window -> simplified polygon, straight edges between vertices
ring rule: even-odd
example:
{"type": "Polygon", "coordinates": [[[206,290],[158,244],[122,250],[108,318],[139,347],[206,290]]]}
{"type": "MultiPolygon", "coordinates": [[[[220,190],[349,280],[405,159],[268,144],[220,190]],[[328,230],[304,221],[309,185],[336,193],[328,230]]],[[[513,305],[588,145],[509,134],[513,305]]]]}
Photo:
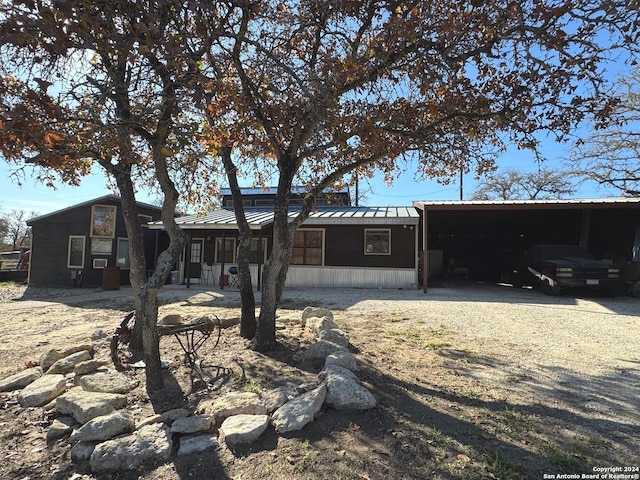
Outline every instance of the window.
{"type": "Polygon", "coordinates": [[[391,255],[391,233],[390,229],[365,229],[365,255],[391,255]]]}
{"type": "Polygon", "coordinates": [[[91,238],[91,254],[104,255],[110,255],[112,252],[112,243],[113,243],[112,239],[104,238],[91,238]]]}
{"type": "Polygon", "coordinates": [[[262,263],[262,264],[266,261],[267,255],[267,239],[263,237],[262,242],[260,255],[259,257],[258,252],[259,238],[251,238],[251,244],[249,258],[249,262],[253,264],[262,263]],[[261,261],[258,260],[261,258],[261,261]]]}
{"type": "Polygon", "coordinates": [[[130,269],[129,243],[128,238],[118,238],[117,242],[116,265],[122,269],[130,269]]]}
{"type": "Polygon", "coordinates": [[[86,240],[84,236],[69,236],[68,253],[68,257],[67,268],[84,268],[85,244],[86,240]]]}
{"type": "Polygon", "coordinates": [[[223,238],[216,238],[216,263],[222,263],[223,259],[226,264],[235,263],[236,261],[236,257],[235,238],[225,238],[224,256],[223,258],[222,243],[223,238]]]}
{"type": "Polygon", "coordinates": [[[190,261],[193,265],[193,263],[202,263],[203,244],[203,240],[196,240],[194,239],[191,244],[190,249],[190,261]]]}
{"type": "Polygon", "coordinates": [[[115,234],[116,213],[117,209],[117,206],[95,205],[92,207],[91,230],[90,235],[93,237],[101,237],[114,238],[115,234]]]}
{"type": "Polygon", "coordinates": [[[298,229],[295,234],[291,263],[295,265],[322,265],[323,261],[323,241],[324,231],[316,229],[298,229]]]}

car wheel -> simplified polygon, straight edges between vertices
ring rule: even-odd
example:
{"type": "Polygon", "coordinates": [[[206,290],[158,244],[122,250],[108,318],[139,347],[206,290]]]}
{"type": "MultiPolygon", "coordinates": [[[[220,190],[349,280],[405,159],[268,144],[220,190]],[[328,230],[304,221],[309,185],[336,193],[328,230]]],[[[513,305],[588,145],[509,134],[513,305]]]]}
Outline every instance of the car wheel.
{"type": "Polygon", "coordinates": [[[560,286],[557,284],[552,286],[549,282],[545,281],[542,281],[541,285],[541,289],[543,293],[547,295],[556,296],[560,294],[560,286]]]}

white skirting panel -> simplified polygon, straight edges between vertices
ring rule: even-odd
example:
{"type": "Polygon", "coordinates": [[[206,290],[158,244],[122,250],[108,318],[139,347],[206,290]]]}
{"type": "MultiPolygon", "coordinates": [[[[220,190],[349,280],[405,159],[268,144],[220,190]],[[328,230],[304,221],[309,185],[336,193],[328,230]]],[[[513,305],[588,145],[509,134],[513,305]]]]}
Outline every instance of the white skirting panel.
{"type": "Polygon", "coordinates": [[[290,266],[288,271],[286,283],[286,287],[305,287],[378,288],[417,288],[417,273],[415,269],[388,268],[330,267],[290,266]]]}
{"type": "MultiPolygon", "coordinates": [[[[415,269],[358,267],[336,267],[290,266],[287,274],[286,287],[328,287],[351,288],[392,288],[417,289],[417,273],[415,269]]],[[[191,279],[191,284],[205,284],[211,286],[218,286],[221,272],[220,264],[214,264],[212,273],[201,278],[195,278],[191,279]]],[[[254,286],[257,285],[258,270],[257,265],[251,265],[250,269],[254,286]]]]}

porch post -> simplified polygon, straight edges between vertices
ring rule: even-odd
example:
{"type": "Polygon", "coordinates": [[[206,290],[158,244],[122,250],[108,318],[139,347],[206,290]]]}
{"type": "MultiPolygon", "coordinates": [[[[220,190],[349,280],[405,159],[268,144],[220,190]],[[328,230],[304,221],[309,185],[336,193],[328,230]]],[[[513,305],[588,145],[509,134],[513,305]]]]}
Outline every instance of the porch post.
{"type": "Polygon", "coordinates": [[[191,277],[190,274],[191,255],[192,231],[189,231],[188,239],[188,243],[186,247],[185,255],[186,263],[185,261],[186,288],[190,288],[191,283],[190,282],[191,277]]]}
{"type": "Polygon", "coordinates": [[[262,230],[261,228],[259,233],[258,250],[258,257],[257,278],[257,291],[260,291],[261,285],[261,270],[263,254],[262,253],[262,230]]]}
{"type": "Polygon", "coordinates": [[[219,281],[222,290],[224,290],[224,279],[225,263],[226,241],[226,231],[223,230],[222,237],[222,246],[221,251],[222,255],[221,264],[221,271],[219,281]]]}
{"type": "Polygon", "coordinates": [[[423,251],[422,260],[423,264],[422,268],[423,282],[423,292],[427,293],[428,288],[427,284],[429,263],[428,252],[428,245],[427,236],[428,232],[427,223],[427,210],[426,205],[423,204],[423,251]]]}

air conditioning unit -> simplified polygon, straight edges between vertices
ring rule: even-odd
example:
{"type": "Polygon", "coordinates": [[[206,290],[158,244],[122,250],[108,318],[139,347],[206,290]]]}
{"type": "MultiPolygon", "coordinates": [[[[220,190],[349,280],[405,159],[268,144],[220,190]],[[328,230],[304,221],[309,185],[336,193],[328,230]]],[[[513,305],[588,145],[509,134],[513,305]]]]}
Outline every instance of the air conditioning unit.
{"type": "Polygon", "coordinates": [[[108,259],[100,258],[96,258],[94,259],[93,260],[93,268],[96,269],[103,269],[107,267],[108,265],[108,259]]]}

